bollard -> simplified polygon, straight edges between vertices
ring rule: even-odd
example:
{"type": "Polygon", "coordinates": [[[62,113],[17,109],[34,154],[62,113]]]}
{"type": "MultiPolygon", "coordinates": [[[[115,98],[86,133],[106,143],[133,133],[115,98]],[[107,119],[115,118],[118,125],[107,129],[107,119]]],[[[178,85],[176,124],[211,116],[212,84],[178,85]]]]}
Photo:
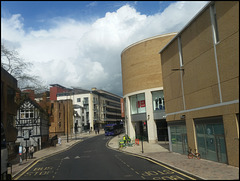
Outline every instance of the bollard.
{"type": "Polygon", "coordinates": [[[135,139],[135,144],[138,145],[139,145],[139,139],[135,139]]]}

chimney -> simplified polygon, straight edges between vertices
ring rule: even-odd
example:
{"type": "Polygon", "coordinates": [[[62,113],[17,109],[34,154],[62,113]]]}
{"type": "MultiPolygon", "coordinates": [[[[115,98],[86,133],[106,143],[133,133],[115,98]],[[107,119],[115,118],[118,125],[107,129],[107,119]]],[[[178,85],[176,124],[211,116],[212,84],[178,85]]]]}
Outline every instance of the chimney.
{"type": "Polygon", "coordinates": [[[24,90],[21,92],[28,93],[28,97],[32,99],[33,100],[35,100],[35,95],[34,90],[28,89],[24,90]]]}

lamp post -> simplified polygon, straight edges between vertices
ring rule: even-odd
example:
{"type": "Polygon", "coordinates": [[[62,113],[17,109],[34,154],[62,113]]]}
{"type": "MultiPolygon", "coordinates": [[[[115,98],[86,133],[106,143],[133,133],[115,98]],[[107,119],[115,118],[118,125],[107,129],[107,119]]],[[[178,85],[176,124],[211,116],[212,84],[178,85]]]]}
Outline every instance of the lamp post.
{"type": "Polygon", "coordinates": [[[142,126],[141,135],[142,140],[141,138],[142,146],[142,153],[144,153],[143,146],[143,130],[144,122],[142,122],[142,126]]]}
{"type": "Polygon", "coordinates": [[[69,142],[68,135],[68,93],[67,95],[67,100],[66,98],[67,104],[66,102],[67,107],[66,111],[67,121],[67,144],[69,142]]]}

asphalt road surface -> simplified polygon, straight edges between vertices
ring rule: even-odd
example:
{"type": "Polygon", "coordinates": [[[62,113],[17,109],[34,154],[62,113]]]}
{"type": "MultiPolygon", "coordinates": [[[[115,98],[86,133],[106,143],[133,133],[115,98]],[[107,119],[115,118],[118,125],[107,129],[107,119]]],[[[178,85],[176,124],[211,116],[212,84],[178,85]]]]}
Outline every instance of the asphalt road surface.
{"type": "Polygon", "coordinates": [[[91,180],[146,180],[194,180],[199,178],[190,175],[150,159],[113,150],[107,147],[106,144],[112,137],[106,137],[103,135],[99,135],[80,142],[68,150],[47,158],[38,161],[36,164],[32,165],[30,169],[17,179],[22,180],[91,180]]]}

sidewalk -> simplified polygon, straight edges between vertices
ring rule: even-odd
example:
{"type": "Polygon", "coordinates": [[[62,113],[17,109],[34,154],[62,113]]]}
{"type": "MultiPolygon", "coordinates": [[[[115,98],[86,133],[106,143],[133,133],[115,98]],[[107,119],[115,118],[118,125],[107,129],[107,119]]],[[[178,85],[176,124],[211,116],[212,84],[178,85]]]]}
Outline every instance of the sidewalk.
{"type": "MultiPolygon", "coordinates": [[[[57,144],[55,145],[57,146],[52,146],[38,151],[33,153],[33,159],[26,158],[28,159],[26,161],[25,158],[22,162],[22,164],[20,164],[20,159],[19,155],[14,159],[9,162],[12,164],[12,175],[13,179],[17,177],[20,172],[25,169],[38,160],[47,156],[53,155],[64,150],[71,148],[71,146],[72,146],[77,143],[83,141],[83,138],[89,137],[93,137],[98,135],[93,131],[90,134],[86,132],[87,133],[81,133],[76,135],[76,137],[74,136],[69,136],[68,141],[67,143],[67,136],[61,136],[61,145],[57,144]]],[[[104,134],[104,130],[100,130],[99,135],[102,134],[104,134]]]]}
{"type": "MultiPolygon", "coordinates": [[[[121,149],[121,151],[126,152],[137,154],[146,157],[150,158],[178,169],[196,176],[205,180],[239,180],[239,168],[215,162],[202,159],[201,160],[193,159],[188,159],[187,156],[172,152],[165,148],[164,141],[162,147],[158,144],[151,144],[147,142],[143,142],[143,154],[142,151],[142,146],[140,140],[139,146],[135,145],[133,147],[129,147],[121,149]]],[[[57,144],[56,147],[51,147],[43,149],[39,151],[35,152],[32,159],[23,160],[21,166],[19,163],[19,156],[15,159],[11,161],[12,165],[12,173],[13,179],[17,177],[20,172],[25,169],[38,160],[45,157],[50,155],[55,154],[69,148],[75,144],[82,141],[86,137],[93,137],[97,135],[93,132],[89,133],[82,133],[77,135],[77,139],[75,139],[75,136],[69,138],[69,142],[67,142],[67,136],[62,137],[62,145],[57,144]]],[[[118,150],[118,146],[119,140],[124,136],[123,134],[114,137],[108,142],[108,146],[113,149],[118,150]]],[[[104,130],[100,130],[100,134],[104,134],[104,130]]]]}
{"type": "MultiPolygon", "coordinates": [[[[172,152],[162,146],[159,145],[159,143],[151,144],[145,141],[143,143],[143,154],[142,151],[142,145],[140,140],[139,145],[135,145],[131,147],[122,148],[121,151],[126,152],[133,153],[139,155],[144,156],[168,165],[172,167],[196,176],[205,180],[239,180],[239,168],[220,163],[207,160],[203,159],[197,160],[199,159],[188,159],[186,155],[184,155],[172,152]]],[[[109,147],[119,150],[118,147],[119,140],[121,140],[124,134],[113,137],[108,144],[109,147]]]]}

